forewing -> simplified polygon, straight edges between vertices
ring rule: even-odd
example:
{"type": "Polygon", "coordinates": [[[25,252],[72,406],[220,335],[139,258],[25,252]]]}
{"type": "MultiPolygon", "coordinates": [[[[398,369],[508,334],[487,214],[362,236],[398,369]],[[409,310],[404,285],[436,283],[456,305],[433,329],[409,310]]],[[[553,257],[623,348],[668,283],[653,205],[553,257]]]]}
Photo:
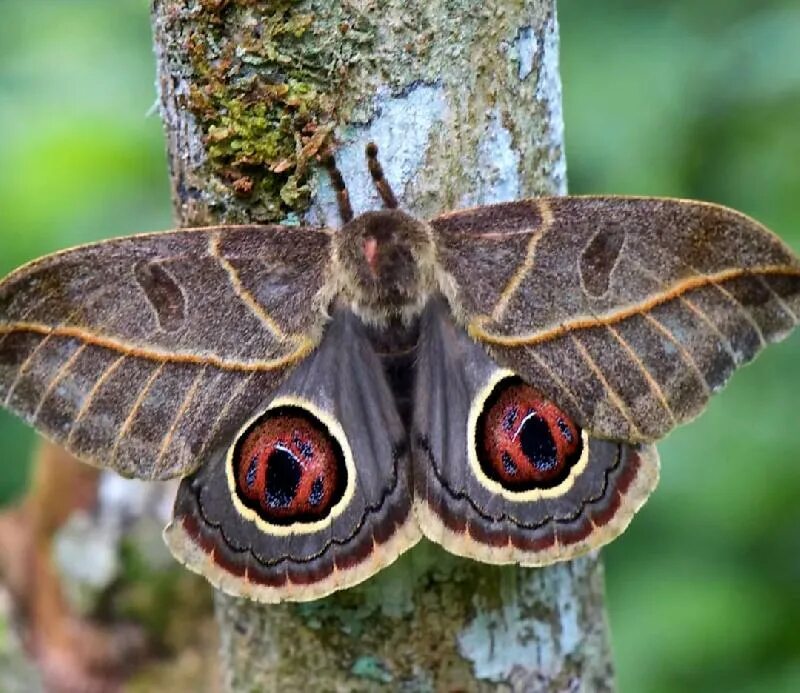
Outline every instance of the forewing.
{"type": "Polygon", "coordinates": [[[228,593],[265,602],[312,600],[360,582],[390,563],[422,536],[413,515],[407,435],[380,364],[357,317],[348,311],[337,310],[318,350],[298,367],[235,436],[220,441],[209,462],[180,484],[173,520],[164,536],[177,559],[228,593]],[[335,474],[316,464],[323,446],[316,438],[305,440],[302,422],[309,418],[322,424],[319,429],[337,441],[342,455],[335,474]],[[242,444],[264,419],[275,425],[285,438],[262,438],[263,448],[242,444]],[[298,467],[281,452],[293,445],[302,452],[296,458],[308,467],[298,467]],[[308,511],[316,502],[318,511],[311,517],[302,517],[295,512],[308,511]],[[332,484],[330,505],[323,499],[332,484]],[[287,416],[301,416],[301,422],[286,420],[287,416]]]}
{"type": "Polygon", "coordinates": [[[144,479],[161,479],[184,474],[197,467],[214,436],[240,422],[284,376],[286,370],[313,349],[323,317],[314,300],[324,283],[330,238],[329,233],[305,228],[243,226],[184,230],[112,240],[48,256],[13,273],[0,284],[0,402],[84,461],[144,479]]]}
{"type": "MultiPolygon", "coordinates": [[[[510,466],[511,477],[506,481],[490,478],[478,461],[480,445],[476,414],[486,408],[490,389],[511,374],[497,366],[463,330],[452,322],[445,305],[434,301],[424,314],[418,360],[412,445],[414,464],[415,510],[423,533],[452,553],[491,563],[514,563],[533,566],[569,559],[605,544],[622,532],[656,485],[658,477],[658,455],[653,445],[638,445],[595,439],[581,433],[582,452],[560,475],[521,488],[513,484],[513,474],[524,473],[522,465],[532,461],[517,459],[518,467],[510,466]]],[[[514,405],[517,424],[526,411],[514,405]]]]}
{"type": "Polygon", "coordinates": [[[652,441],[700,412],[711,394],[723,386],[735,369],[751,360],[767,343],[784,338],[797,324],[800,313],[800,261],[776,236],[752,219],[721,206],[681,200],[646,198],[563,197],[521,201],[456,212],[433,220],[439,259],[449,278],[457,312],[474,338],[487,346],[498,362],[520,373],[564,407],[580,424],[599,436],[632,441],[652,441]]]}

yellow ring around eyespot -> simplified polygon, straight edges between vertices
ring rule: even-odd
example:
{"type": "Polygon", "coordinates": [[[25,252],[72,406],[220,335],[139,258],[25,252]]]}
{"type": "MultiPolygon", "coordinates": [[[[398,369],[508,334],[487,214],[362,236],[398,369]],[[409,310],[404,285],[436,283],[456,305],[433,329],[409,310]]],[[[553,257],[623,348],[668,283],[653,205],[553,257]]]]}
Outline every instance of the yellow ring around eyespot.
{"type": "Polygon", "coordinates": [[[254,523],[262,531],[268,534],[282,536],[314,533],[326,528],[344,511],[354,495],[356,483],[356,472],[351,449],[341,425],[335,419],[308,400],[292,396],[282,396],[271,401],[268,407],[248,420],[238,431],[233,444],[229,447],[226,457],[226,474],[229,491],[235,508],[242,517],[254,523]],[[306,410],[320,421],[334,437],[340,445],[344,458],[347,478],[345,491],[342,497],[331,509],[326,517],[312,522],[297,522],[286,525],[280,525],[267,522],[255,511],[242,503],[237,494],[233,468],[233,454],[237,444],[241,438],[253,424],[271,410],[286,406],[296,407],[306,410]]]}
{"type": "Polygon", "coordinates": [[[508,500],[515,502],[528,502],[558,497],[570,490],[576,479],[586,468],[589,456],[588,434],[581,430],[582,446],[582,451],[578,460],[573,466],[566,479],[556,486],[544,489],[532,489],[527,491],[517,492],[508,490],[498,482],[488,477],[481,467],[477,454],[477,423],[486,401],[499,382],[510,377],[519,377],[518,374],[508,369],[498,369],[492,373],[486,384],[479,390],[472,403],[467,421],[467,448],[469,463],[473,473],[482,485],[493,493],[498,494],[508,500]]]}

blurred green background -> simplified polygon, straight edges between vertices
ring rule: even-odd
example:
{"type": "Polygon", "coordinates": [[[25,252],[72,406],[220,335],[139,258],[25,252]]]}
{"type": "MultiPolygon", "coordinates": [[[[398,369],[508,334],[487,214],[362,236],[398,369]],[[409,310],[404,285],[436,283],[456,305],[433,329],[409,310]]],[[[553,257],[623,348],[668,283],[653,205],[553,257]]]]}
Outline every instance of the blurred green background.
{"type": "MultiPolygon", "coordinates": [[[[796,334],[737,375],[699,421],[674,433],[660,446],[663,463],[662,485],[624,536],[605,551],[611,623],[620,688],[623,693],[689,691],[800,692],[800,334],[796,334]]],[[[800,252],[800,7],[797,0],[611,0],[600,2],[561,0],[562,70],[571,192],[608,192],[705,198],[735,207],[762,220],[800,252]]],[[[0,21],[0,275],[41,254],[83,241],[170,226],[171,214],[161,125],[155,112],[154,66],[146,0],[90,0],[52,1],[1,0],[0,21]]],[[[0,412],[0,502],[17,498],[25,486],[32,434],[5,412],[0,412]]]]}

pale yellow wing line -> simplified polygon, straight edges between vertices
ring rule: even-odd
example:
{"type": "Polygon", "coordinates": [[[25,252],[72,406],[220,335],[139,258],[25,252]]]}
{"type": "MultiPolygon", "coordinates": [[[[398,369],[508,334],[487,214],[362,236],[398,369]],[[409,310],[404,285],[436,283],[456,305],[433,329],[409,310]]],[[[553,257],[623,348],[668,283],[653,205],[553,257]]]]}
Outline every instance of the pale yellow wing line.
{"type": "Polygon", "coordinates": [[[81,328],[69,326],[53,327],[39,323],[24,322],[0,325],[0,337],[11,333],[25,332],[77,339],[89,345],[103,347],[121,354],[163,363],[182,363],[203,366],[212,366],[222,370],[237,372],[260,372],[280,369],[297,362],[313,350],[315,343],[310,338],[303,336],[300,343],[293,351],[273,359],[238,361],[221,358],[212,354],[201,354],[167,351],[151,347],[144,347],[115,338],[98,335],[81,328]]]}
{"type": "Polygon", "coordinates": [[[219,245],[222,236],[218,233],[212,233],[209,238],[208,253],[214,258],[227,274],[235,293],[251,312],[272,334],[279,341],[291,341],[295,343],[301,343],[304,338],[304,335],[289,335],[282,330],[280,326],[270,315],[255,299],[242,283],[237,271],[229,261],[220,254],[219,245]]]}
{"type": "Polygon", "coordinates": [[[694,276],[680,281],[663,291],[636,304],[595,316],[581,316],[525,335],[506,335],[493,333],[486,330],[484,326],[494,319],[490,316],[480,315],[473,318],[468,327],[469,334],[478,341],[501,346],[530,346],[550,341],[578,330],[607,325],[613,325],[630,317],[646,313],[663,304],[680,297],[687,291],[711,285],[719,288],[718,284],[740,277],[750,276],[755,277],[772,275],[800,277],[800,268],[788,265],[777,265],[752,268],[731,268],[713,274],[694,276]]]}
{"type": "Polygon", "coordinates": [[[542,238],[552,226],[554,217],[548,203],[543,199],[535,201],[537,208],[541,215],[540,227],[533,232],[528,242],[525,257],[518,267],[501,293],[498,301],[492,311],[491,318],[495,321],[501,320],[510,302],[518,290],[522,282],[533,267],[537,245],[542,238]]]}

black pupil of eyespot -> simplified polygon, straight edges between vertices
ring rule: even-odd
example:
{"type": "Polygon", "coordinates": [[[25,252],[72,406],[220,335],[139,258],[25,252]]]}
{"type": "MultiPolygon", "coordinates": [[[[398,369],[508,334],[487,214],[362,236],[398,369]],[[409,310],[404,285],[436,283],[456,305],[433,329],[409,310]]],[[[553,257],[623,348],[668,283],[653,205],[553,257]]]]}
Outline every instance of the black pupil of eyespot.
{"type": "Polygon", "coordinates": [[[558,463],[557,449],[549,429],[548,423],[534,414],[528,417],[522,426],[519,434],[522,451],[537,470],[544,472],[554,469],[558,463]]]}
{"type": "Polygon", "coordinates": [[[288,451],[278,447],[270,454],[267,463],[266,501],[269,506],[275,508],[285,507],[291,504],[296,494],[302,475],[302,469],[298,460],[288,451]]]}

